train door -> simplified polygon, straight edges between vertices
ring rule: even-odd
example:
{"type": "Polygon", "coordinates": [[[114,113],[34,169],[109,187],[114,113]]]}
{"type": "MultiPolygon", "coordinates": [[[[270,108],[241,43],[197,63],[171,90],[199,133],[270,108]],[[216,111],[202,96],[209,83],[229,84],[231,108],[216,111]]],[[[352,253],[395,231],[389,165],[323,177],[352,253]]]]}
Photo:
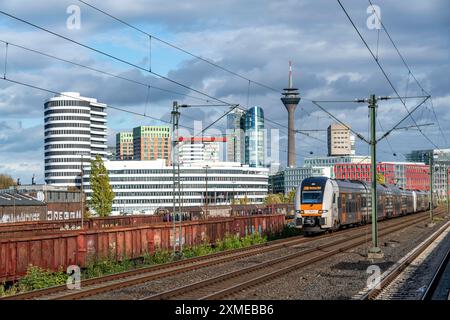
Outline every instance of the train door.
{"type": "Polygon", "coordinates": [[[333,226],[333,222],[338,220],[339,214],[339,207],[338,202],[340,198],[338,193],[337,190],[334,190],[333,192],[332,205],[331,210],[331,214],[330,216],[332,220],[330,223],[332,227],[333,226]]]}
{"type": "Polygon", "coordinates": [[[340,215],[338,223],[343,224],[345,224],[346,220],[347,212],[347,205],[346,207],[347,201],[347,196],[345,193],[341,193],[341,208],[340,215]]]}
{"type": "Polygon", "coordinates": [[[357,222],[361,223],[362,225],[362,217],[361,208],[362,208],[361,204],[361,200],[362,198],[360,194],[357,194],[356,197],[356,218],[357,222]]]}

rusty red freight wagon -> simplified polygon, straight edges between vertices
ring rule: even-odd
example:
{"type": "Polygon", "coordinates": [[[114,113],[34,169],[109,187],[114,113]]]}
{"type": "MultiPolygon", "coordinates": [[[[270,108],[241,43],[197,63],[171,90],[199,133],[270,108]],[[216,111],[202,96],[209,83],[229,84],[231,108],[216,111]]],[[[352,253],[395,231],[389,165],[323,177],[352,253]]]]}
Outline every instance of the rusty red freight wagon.
{"type": "MultiPolygon", "coordinates": [[[[174,237],[173,224],[169,222],[143,225],[125,226],[100,229],[94,229],[70,231],[58,231],[51,234],[4,239],[0,239],[0,281],[8,281],[15,280],[24,275],[29,264],[55,270],[61,267],[65,269],[70,265],[78,265],[83,268],[90,259],[106,257],[112,253],[119,259],[123,257],[136,258],[147,252],[153,252],[158,249],[173,249],[174,239],[178,239],[179,232],[178,224],[174,237]]],[[[182,223],[182,239],[184,246],[191,246],[200,244],[204,241],[213,242],[224,237],[228,233],[243,235],[258,232],[265,234],[280,231],[285,223],[285,214],[269,214],[239,217],[220,218],[208,220],[186,221],[182,223]]]]}

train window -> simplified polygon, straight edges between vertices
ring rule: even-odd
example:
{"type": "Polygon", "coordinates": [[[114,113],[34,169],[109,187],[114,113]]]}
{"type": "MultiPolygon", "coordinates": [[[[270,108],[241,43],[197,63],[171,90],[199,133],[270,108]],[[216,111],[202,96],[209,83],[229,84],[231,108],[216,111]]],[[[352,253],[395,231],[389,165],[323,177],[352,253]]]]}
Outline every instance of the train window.
{"type": "Polygon", "coordinates": [[[302,194],[302,203],[306,204],[310,204],[321,203],[322,199],[322,192],[320,191],[303,191],[302,194]]]}

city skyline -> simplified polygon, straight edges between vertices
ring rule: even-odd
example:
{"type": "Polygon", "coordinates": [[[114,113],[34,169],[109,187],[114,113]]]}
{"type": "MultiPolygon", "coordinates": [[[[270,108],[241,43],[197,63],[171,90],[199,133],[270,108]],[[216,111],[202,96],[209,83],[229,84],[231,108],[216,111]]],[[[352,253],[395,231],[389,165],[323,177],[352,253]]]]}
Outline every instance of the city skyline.
{"type": "MultiPolygon", "coordinates": [[[[234,3],[220,4],[224,18],[219,22],[203,14],[211,4],[194,5],[190,8],[182,7],[174,11],[150,12],[141,4],[134,9],[115,4],[104,8],[132,23],[205,57],[209,58],[252,79],[280,89],[274,92],[230,75],[173,50],[155,44],[151,66],[159,72],[194,87],[236,103],[262,106],[266,117],[287,126],[287,115],[279,99],[282,87],[286,87],[286,65],[289,60],[293,61],[295,87],[299,88],[302,99],[296,113],[296,129],[325,129],[332,121],[305,99],[350,98],[365,98],[370,92],[366,92],[370,87],[376,95],[393,95],[384,79],[335,3],[307,3],[297,4],[288,2],[278,4],[260,3],[257,8],[248,4],[239,4],[242,10],[235,16],[234,3]],[[278,9],[281,15],[274,17],[268,16],[269,7],[278,9]],[[311,12],[320,13],[320,19],[315,19],[311,12]],[[153,23],[146,22],[148,17],[153,18],[153,23]],[[197,39],[209,39],[205,43],[197,39]],[[347,55],[339,54],[344,49],[347,55]],[[328,24],[323,27],[324,18],[328,24]],[[276,53],[276,59],[271,58],[276,53]]],[[[449,4],[443,1],[419,2],[408,2],[408,6],[380,1],[383,19],[422,84],[433,96],[434,109],[444,132],[448,132],[449,115],[446,108],[450,99],[448,81],[448,42],[442,41],[441,35],[449,23],[445,15],[449,4]],[[422,40],[413,47],[408,44],[419,35],[422,40]]],[[[9,46],[7,74],[12,78],[60,92],[76,91],[110,105],[148,114],[169,121],[172,100],[183,101],[182,97],[136,86],[40,56],[9,46]]],[[[0,172],[7,172],[24,183],[35,174],[38,182],[43,182],[44,124],[42,113],[42,102],[54,95],[2,81],[1,87],[4,99],[0,104],[0,172]]],[[[80,41],[88,43],[143,66],[148,65],[148,43],[137,34],[104,17],[97,21],[100,14],[81,4],[81,29],[69,30],[66,26],[68,1],[42,1],[38,11],[20,1],[5,1],[2,5],[7,12],[80,41]]],[[[1,39],[25,46],[74,61],[172,90],[184,92],[181,88],[64,42],[16,21],[2,17],[1,39]]],[[[401,64],[386,36],[380,38],[380,59],[402,94],[408,90],[409,95],[422,94],[401,64]]],[[[415,130],[395,132],[389,141],[398,156],[394,157],[387,142],[380,143],[379,160],[405,161],[400,155],[415,149],[428,149],[433,147],[415,130]]],[[[161,125],[161,123],[114,111],[108,114],[108,146],[114,146],[116,133],[140,125],[161,125]]],[[[367,135],[367,123],[358,120],[367,114],[367,106],[340,105],[329,107],[341,119],[360,132],[367,135]]],[[[372,47],[376,46],[376,31],[366,29],[367,5],[349,3],[347,6],[357,25],[372,47]]],[[[301,135],[297,135],[297,165],[312,151],[315,155],[326,154],[326,145],[301,135]]],[[[380,120],[385,130],[391,127],[405,111],[402,105],[391,102],[379,109],[380,120]]],[[[184,111],[186,116],[204,121],[205,126],[225,111],[222,107],[184,111]]],[[[280,163],[286,164],[287,137],[285,129],[280,128],[280,163]]],[[[436,125],[423,130],[442,148],[446,145],[436,125]]],[[[431,105],[427,104],[415,117],[436,123],[431,105]]],[[[366,147],[357,141],[358,154],[365,154],[366,147]]],[[[181,117],[183,124],[190,125],[193,120],[181,117]]],[[[320,133],[313,135],[325,141],[325,134],[320,133]]],[[[197,100],[187,98],[186,102],[193,103],[197,100]]],[[[102,3],[93,1],[94,5],[102,7],[102,3]]],[[[168,3],[165,8],[170,9],[173,4],[168,3]]]]}

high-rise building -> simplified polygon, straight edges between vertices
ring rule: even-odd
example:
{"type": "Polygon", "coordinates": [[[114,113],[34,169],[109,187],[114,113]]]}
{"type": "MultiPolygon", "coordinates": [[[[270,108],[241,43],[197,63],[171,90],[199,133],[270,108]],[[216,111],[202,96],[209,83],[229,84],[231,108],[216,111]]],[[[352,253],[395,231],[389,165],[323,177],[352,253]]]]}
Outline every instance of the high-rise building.
{"type": "Polygon", "coordinates": [[[99,102],[95,99],[91,98],[83,97],[78,92],[65,92],[51,98],[45,102],[44,106],[45,136],[45,180],[47,184],[52,184],[58,186],[80,186],[81,176],[81,166],[88,166],[90,160],[99,155],[105,160],[107,156],[107,115],[106,111],[107,105],[99,102]]]}
{"type": "Polygon", "coordinates": [[[186,164],[198,162],[220,162],[220,143],[223,143],[227,141],[225,137],[190,137],[188,138],[184,137],[180,137],[178,146],[179,158],[180,164],[186,164]]]}
{"type": "Polygon", "coordinates": [[[264,156],[265,139],[264,130],[264,113],[262,107],[255,106],[247,110],[245,117],[245,164],[247,164],[251,167],[265,167],[264,156]]]}
{"type": "Polygon", "coordinates": [[[245,132],[244,134],[245,126],[245,111],[236,108],[234,111],[227,115],[227,157],[227,161],[234,162],[245,163],[245,132]]]}
{"type": "MultiPolygon", "coordinates": [[[[331,156],[352,155],[352,141],[350,132],[349,128],[341,124],[337,123],[334,123],[329,126],[327,130],[328,136],[328,155],[331,156]]],[[[353,151],[354,149],[354,137],[353,139],[353,151]]]]}
{"type": "Polygon", "coordinates": [[[133,132],[120,132],[116,134],[116,159],[119,160],[132,160],[133,158],[133,132]]]}
{"type": "Polygon", "coordinates": [[[167,164],[170,160],[171,156],[171,130],[169,126],[140,126],[133,129],[133,160],[148,160],[165,159],[167,164]]]}

